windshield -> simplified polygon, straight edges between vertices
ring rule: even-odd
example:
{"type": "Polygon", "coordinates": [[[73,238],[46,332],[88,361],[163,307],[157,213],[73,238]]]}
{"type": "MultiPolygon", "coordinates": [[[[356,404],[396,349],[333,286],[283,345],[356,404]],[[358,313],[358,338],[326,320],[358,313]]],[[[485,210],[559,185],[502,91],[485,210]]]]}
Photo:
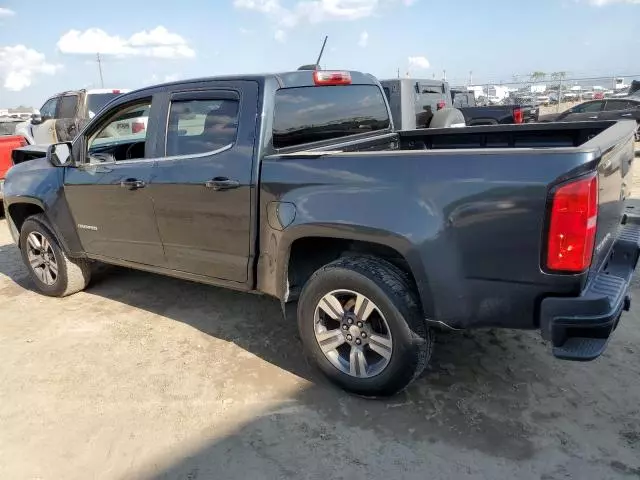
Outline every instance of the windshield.
{"type": "Polygon", "coordinates": [[[87,100],[89,116],[91,118],[96,114],[110,101],[119,95],[119,93],[101,93],[97,94],[90,94],[87,96],[87,100]]]}

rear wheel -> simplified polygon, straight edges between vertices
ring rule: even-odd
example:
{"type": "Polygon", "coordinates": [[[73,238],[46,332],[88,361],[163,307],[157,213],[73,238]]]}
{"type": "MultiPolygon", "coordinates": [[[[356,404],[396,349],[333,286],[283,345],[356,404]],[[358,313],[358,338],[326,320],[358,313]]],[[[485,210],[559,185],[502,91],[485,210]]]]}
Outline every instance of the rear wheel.
{"type": "Polygon", "coordinates": [[[82,259],[70,259],[62,249],[58,240],[47,225],[43,216],[37,215],[27,219],[23,224],[20,234],[20,247],[23,260],[28,269],[30,275],[38,290],[45,295],[57,297],[63,297],[83,290],[89,282],[91,274],[90,266],[88,262],[82,259]]]}
{"type": "Polygon", "coordinates": [[[298,323],[301,337],[307,354],[329,379],[346,390],[363,396],[385,396],[394,394],[403,389],[422,372],[430,357],[433,341],[431,331],[426,327],[415,295],[405,275],[393,265],[383,260],[369,257],[345,257],[329,264],[317,271],[305,285],[298,304],[298,323]]]}

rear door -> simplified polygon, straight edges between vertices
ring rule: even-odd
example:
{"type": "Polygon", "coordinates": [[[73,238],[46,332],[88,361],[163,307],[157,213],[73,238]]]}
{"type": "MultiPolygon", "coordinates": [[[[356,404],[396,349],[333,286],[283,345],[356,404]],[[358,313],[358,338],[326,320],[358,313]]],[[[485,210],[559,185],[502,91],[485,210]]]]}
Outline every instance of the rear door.
{"type": "Polygon", "coordinates": [[[600,114],[599,119],[604,120],[620,120],[627,119],[631,120],[640,118],[640,102],[635,102],[628,100],[622,100],[615,99],[606,101],[604,109],[600,114]]]}
{"type": "Polygon", "coordinates": [[[41,122],[36,124],[32,124],[32,135],[36,144],[40,145],[49,144],[57,142],[57,138],[55,128],[55,119],[58,108],[58,105],[60,97],[53,97],[45,102],[45,104],[40,108],[41,122]]]}
{"type": "Polygon", "coordinates": [[[254,148],[258,108],[258,83],[250,81],[219,81],[205,90],[172,92],[164,108],[167,128],[162,142],[165,152],[159,160],[150,188],[155,207],[157,222],[169,267],[175,270],[241,283],[247,282],[249,261],[252,253],[252,192],[254,148]]]}

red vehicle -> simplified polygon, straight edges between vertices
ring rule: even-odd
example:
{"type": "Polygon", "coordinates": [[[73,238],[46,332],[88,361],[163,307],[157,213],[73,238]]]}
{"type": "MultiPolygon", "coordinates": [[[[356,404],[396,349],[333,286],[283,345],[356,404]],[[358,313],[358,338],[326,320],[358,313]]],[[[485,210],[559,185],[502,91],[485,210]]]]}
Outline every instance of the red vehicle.
{"type": "Polygon", "coordinates": [[[594,101],[595,100],[599,100],[604,99],[604,93],[602,92],[595,92],[593,96],[594,101]]]}
{"type": "Polygon", "coordinates": [[[16,148],[28,145],[24,137],[12,135],[10,136],[0,136],[0,214],[3,210],[2,204],[3,198],[3,192],[4,180],[6,173],[13,164],[12,161],[12,151],[16,148]]]}

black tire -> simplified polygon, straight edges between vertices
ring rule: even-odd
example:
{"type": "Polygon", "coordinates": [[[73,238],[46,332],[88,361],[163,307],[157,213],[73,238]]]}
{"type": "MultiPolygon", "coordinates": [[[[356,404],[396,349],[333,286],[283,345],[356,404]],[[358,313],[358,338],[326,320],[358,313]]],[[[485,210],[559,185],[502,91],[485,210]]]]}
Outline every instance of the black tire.
{"type": "Polygon", "coordinates": [[[341,258],[323,267],[315,272],[303,288],[298,304],[298,327],[306,354],[331,381],[349,392],[368,397],[389,396],[398,393],[409,385],[425,368],[431,355],[433,344],[432,332],[426,325],[415,292],[411,287],[405,274],[391,263],[374,257],[360,256],[351,256],[341,258]],[[377,375],[366,378],[360,378],[341,371],[329,361],[321,349],[315,335],[314,315],[316,307],[322,298],[331,291],[345,289],[360,293],[375,303],[384,316],[393,339],[393,350],[387,365],[377,375]]]}
{"type": "Polygon", "coordinates": [[[20,232],[19,243],[23,261],[38,291],[45,295],[55,297],[64,297],[84,290],[90,281],[91,269],[88,261],[81,259],[70,259],[60,246],[60,243],[48,225],[43,215],[34,215],[25,221],[20,232]],[[57,265],[57,274],[54,282],[50,285],[42,281],[35,272],[29,261],[27,243],[29,235],[34,232],[44,237],[49,243],[54,254],[57,265]]]}

